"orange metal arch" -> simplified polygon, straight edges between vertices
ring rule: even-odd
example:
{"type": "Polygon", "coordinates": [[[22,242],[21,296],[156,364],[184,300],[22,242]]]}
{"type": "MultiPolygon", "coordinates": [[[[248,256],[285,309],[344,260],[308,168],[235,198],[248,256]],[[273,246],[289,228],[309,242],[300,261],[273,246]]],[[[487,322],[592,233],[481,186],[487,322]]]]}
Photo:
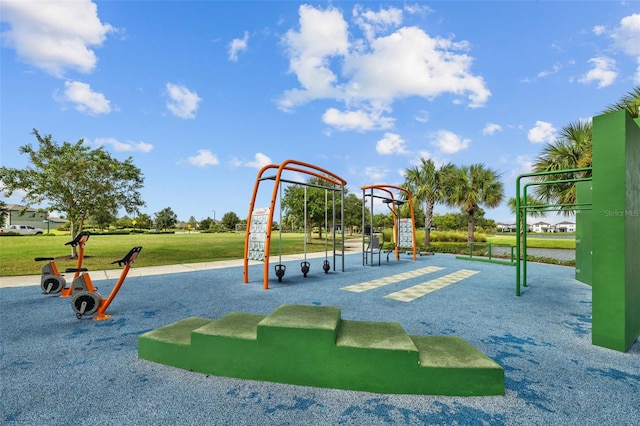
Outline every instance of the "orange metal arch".
{"type": "MultiPolygon", "coordinates": [[[[413,241],[412,248],[413,260],[416,261],[417,255],[417,250],[415,230],[415,219],[413,202],[411,193],[405,188],[396,185],[380,184],[370,185],[361,187],[362,191],[371,190],[377,189],[385,192],[390,195],[391,200],[395,200],[394,193],[390,190],[397,190],[405,193],[409,202],[412,225],[412,236],[413,241]]],[[[399,249],[398,245],[399,231],[395,220],[393,226],[395,249],[395,257],[397,261],[399,258],[399,249]]],[[[395,208],[395,204],[392,204],[392,210],[396,215],[395,208]]]]}
{"type": "MultiPolygon", "coordinates": [[[[281,181],[281,176],[283,171],[293,171],[314,176],[341,187],[341,193],[344,194],[344,188],[347,184],[346,180],[331,172],[325,169],[312,164],[290,159],[285,161],[279,165],[271,164],[264,166],[259,172],[255,183],[250,205],[247,221],[247,227],[245,236],[243,277],[244,283],[248,283],[248,253],[251,221],[260,182],[264,179],[262,176],[266,170],[278,168],[274,181],[274,187],[269,207],[269,213],[266,232],[266,240],[264,258],[264,270],[263,274],[264,284],[264,289],[268,290],[269,264],[270,248],[273,217],[279,188],[281,181]]],[[[305,185],[301,181],[300,185],[305,185]]]]}

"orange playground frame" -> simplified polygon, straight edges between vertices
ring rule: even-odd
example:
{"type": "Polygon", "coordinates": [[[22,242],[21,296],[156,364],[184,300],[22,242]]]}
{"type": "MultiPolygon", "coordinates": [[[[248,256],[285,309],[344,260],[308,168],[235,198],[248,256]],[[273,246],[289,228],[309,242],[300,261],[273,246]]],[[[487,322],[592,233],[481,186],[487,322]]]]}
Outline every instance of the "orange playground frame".
{"type": "MultiPolygon", "coordinates": [[[[395,218],[397,218],[398,213],[396,210],[396,200],[392,191],[393,190],[401,191],[405,193],[409,203],[412,226],[412,248],[413,260],[416,261],[417,250],[416,243],[414,207],[411,194],[407,189],[399,186],[384,184],[375,184],[361,187],[363,194],[363,216],[362,214],[363,223],[362,227],[363,231],[363,253],[365,252],[364,247],[365,212],[365,200],[367,196],[371,197],[371,217],[373,217],[373,198],[379,198],[388,202],[395,218]],[[374,190],[378,190],[387,193],[390,197],[384,197],[374,194],[374,190]],[[369,194],[365,193],[369,189],[369,194]]],[[[394,219],[393,229],[394,243],[395,259],[399,261],[399,237],[398,220],[394,219]]],[[[373,229],[373,223],[370,223],[371,229],[373,229]]],[[[373,266],[373,259],[371,259],[371,263],[373,266]]]]}
{"type": "MultiPolygon", "coordinates": [[[[274,164],[270,164],[263,167],[258,173],[254,187],[248,214],[244,251],[243,280],[245,284],[249,282],[248,272],[249,260],[249,244],[251,231],[252,217],[255,207],[255,203],[260,184],[264,180],[274,180],[274,186],[269,207],[268,220],[266,226],[266,238],[264,252],[264,261],[263,286],[266,291],[269,287],[268,283],[269,277],[269,259],[273,217],[280,184],[286,182],[305,186],[305,182],[296,182],[287,180],[282,178],[283,171],[291,171],[313,176],[320,178],[334,185],[333,191],[338,187],[341,194],[341,213],[340,218],[344,218],[344,190],[347,184],[346,180],[327,170],[311,164],[291,159],[282,162],[280,165],[274,164]],[[272,169],[277,169],[276,176],[263,177],[264,173],[272,169]]],[[[344,256],[342,268],[344,271],[344,256]]],[[[344,255],[344,238],[343,241],[343,252],[344,255]]]]}

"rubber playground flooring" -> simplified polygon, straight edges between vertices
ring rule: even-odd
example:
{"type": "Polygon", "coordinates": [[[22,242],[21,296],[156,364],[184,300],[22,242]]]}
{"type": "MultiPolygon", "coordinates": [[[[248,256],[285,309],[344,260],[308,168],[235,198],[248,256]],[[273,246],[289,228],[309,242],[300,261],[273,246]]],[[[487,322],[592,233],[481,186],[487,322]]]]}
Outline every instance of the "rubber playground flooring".
{"type": "MultiPolygon", "coordinates": [[[[249,270],[249,284],[244,284],[240,263],[182,273],[163,273],[157,268],[148,275],[135,267],[107,312],[114,317],[107,321],[77,320],[67,299],[40,294],[37,277],[21,287],[0,287],[0,423],[27,425],[59,425],[100,423],[118,425],[283,425],[474,424],[483,425],[558,424],[569,425],[640,425],[640,346],[638,342],[625,354],[591,345],[591,288],[575,280],[573,268],[536,264],[529,264],[529,286],[516,298],[514,267],[461,260],[449,255],[423,256],[413,262],[408,255],[376,266],[362,266],[362,254],[345,255],[345,272],[322,273],[321,264],[325,256],[310,258],[311,270],[306,279],[300,271],[300,259],[288,258],[286,275],[280,284],[273,273],[267,291],[262,288],[262,264],[253,263],[249,270]],[[218,318],[234,311],[267,315],[283,303],[340,307],[343,320],[398,322],[411,335],[459,335],[505,368],[506,395],[486,397],[454,397],[376,394],[208,376],[137,359],[137,337],[143,333],[191,316],[218,318]]],[[[116,279],[105,279],[97,272],[92,277],[104,297],[110,291],[116,279]]]]}

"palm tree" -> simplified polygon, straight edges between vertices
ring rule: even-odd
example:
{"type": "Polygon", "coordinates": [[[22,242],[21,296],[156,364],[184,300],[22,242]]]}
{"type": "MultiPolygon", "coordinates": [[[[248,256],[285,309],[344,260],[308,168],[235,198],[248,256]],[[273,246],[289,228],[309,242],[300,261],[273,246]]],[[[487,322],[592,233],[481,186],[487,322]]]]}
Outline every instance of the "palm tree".
{"type": "Polygon", "coordinates": [[[474,240],[474,218],[480,206],[485,206],[490,208],[497,207],[501,202],[504,196],[504,190],[502,182],[499,181],[499,173],[490,168],[486,168],[484,164],[474,164],[470,166],[453,167],[443,178],[445,182],[445,201],[450,206],[460,207],[468,215],[468,243],[471,244],[474,240]]]}
{"type": "Polygon", "coordinates": [[[622,109],[626,109],[629,114],[634,118],[640,118],[640,86],[637,86],[629,92],[624,96],[617,102],[608,106],[602,113],[614,112],[618,111],[622,109]]]}
{"type": "Polygon", "coordinates": [[[438,169],[432,159],[426,160],[422,158],[419,166],[415,166],[405,171],[405,182],[402,186],[410,192],[417,203],[424,203],[425,225],[425,235],[424,240],[425,248],[430,247],[430,233],[433,217],[433,212],[435,204],[444,201],[443,180],[443,176],[450,172],[455,167],[450,163],[443,165],[438,169]]]}
{"type": "MultiPolygon", "coordinates": [[[[547,143],[533,165],[533,172],[540,172],[557,171],[580,168],[591,167],[592,163],[592,124],[590,120],[581,120],[571,123],[561,129],[558,134],[558,139],[551,143],[547,143]]],[[[549,204],[575,204],[575,182],[569,183],[559,183],[536,186],[534,192],[537,199],[549,204]]],[[[554,174],[535,177],[534,180],[541,182],[587,177],[591,177],[591,171],[554,174]]],[[[572,210],[566,206],[560,208],[565,215],[571,214],[572,210]]]]}
{"type": "MultiPolygon", "coordinates": [[[[529,195],[527,195],[526,200],[522,197],[520,202],[520,206],[525,205],[533,207],[527,210],[528,217],[539,218],[547,217],[546,216],[547,211],[543,208],[537,208],[541,207],[545,204],[535,199],[529,195]]],[[[511,197],[507,203],[509,206],[511,213],[515,215],[516,213],[516,201],[515,197],[511,197]]],[[[521,217],[525,210],[521,208],[521,217]]]]}
{"type": "MultiPolygon", "coordinates": [[[[558,133],[558,139],[552,143],[546,144],[534,164],[533,171],[540,172],[592,167],[592,120],[581,120],[567,125],[558,133]]],[[[538,199],[550,204],[575,204],[575,182],[570,183],[544,185],[536,187],[535,194],[538,199]]],[[[607,107],[602,113],[614,112],[624,109],[634,118],[640,117],[640,86],[636,86],[617,102],[607,107]]],[[[546,175],[536,178],[537,181],[546,181],[587,177],[591,177],[591,171],[575,173],[546,175]]],[[[568,215],[572,213],[569,207],[562,207],[563,214],[568,215]]]]}

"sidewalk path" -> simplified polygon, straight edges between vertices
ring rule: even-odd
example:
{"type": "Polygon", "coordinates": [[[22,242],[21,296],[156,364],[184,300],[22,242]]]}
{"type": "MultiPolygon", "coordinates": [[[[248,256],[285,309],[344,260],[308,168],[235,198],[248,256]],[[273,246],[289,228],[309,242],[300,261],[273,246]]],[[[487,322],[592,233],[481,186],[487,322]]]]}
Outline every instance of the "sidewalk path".
{"type": "MultiPolygon", "coordinates": [[[[241,267],[243,264],[243,259],[205,262],[143,267],[138,268],[132,267],[128,273],[128,277],[134,277],[158,275],[180,273],[234,267],[241,267]]],[[[0,288],[5,288],[40,285],[40,275],[24,275],[22,276],[12,276],[0,277],[0,288]]],[[[92,280],[97,281],[107,279],[117,279],[120,275],[120,269],[109,269],[111,270],[94,271],[90,271],[92,280]]],[[[362,251],[361,239],[350,239],[345,241],[345,253],[350,254],[362,251]]],[[[282,255],[282,262],[305,259],[304,253],[291,255],[282,255]]],[[[325,252],[317,252],[313,253],[307,253],[306,257],[310,259],[324,257],[325,252]]],[[[279,260],[279,256],[270,256],[270,263],[279,260]]],[[[250,264],[258,264],[262,262],[251,261],[250,264]]]]}

